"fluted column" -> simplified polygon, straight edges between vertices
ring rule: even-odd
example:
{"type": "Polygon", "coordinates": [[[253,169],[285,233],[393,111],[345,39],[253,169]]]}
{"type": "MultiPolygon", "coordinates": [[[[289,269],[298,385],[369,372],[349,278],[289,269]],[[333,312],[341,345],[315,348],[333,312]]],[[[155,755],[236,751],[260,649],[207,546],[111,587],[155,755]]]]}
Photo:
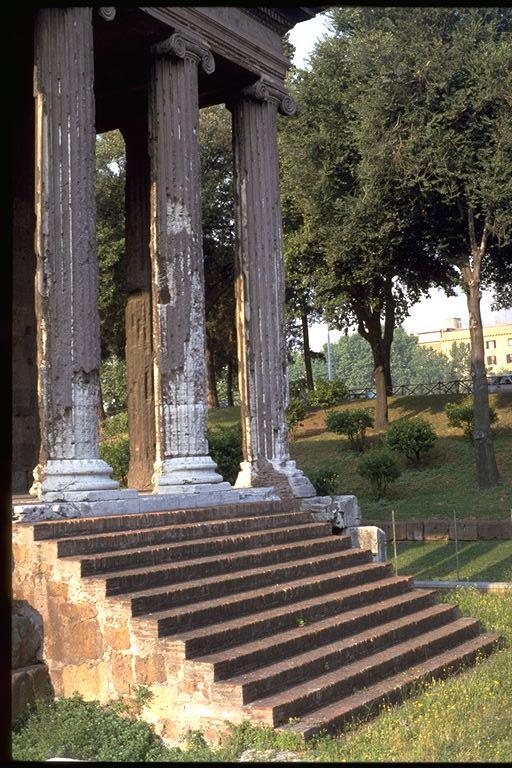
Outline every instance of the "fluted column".
{"type": "Polygon", "coordinates": [[[236,263],[236,304],[240,394],[242,405],[243,450],[244,458],[236,486],[275,486],[281,495],[307,497],[315,495],[315,490],[309,481],[290,459],[286,415],[288,391],[285,321],[285,295],[282,229],[279,196],[279,176],[277,146],[277,111],[290,115],[295,111],[295,105],[279,85],[260,79],[256,84],[243,90],[239,99],[228,105],[232,112],[235,173],[236,263]]]}
{"type": "Polygon", "coordinates": [[[126,279],[128,296],[125,312],[127,382],[128,392],[128,422],[130,442],[130,461],[128,473],[128,487],[143,490],[151,489],[151,480],[155,458],[155,426],[153,372],[151,295],[151,268],[149,243],[150,221],[150,174],[146,117],[122,128],[126,146],[126,230],[125,234],[126,250],[126,279]]]}
{"type": "Polygon", "coordinates": [[[94,118],[92,9],[87,7],[41,8],[36,19],[34,85],[36,120],[35,143],[36,165],[35,198],[36,222],[35,244],[37,263],[36,286],[36,312],[38,327],[38,380],[41,432],[46,463],[37,467],[32,492],[49,501],[70,498],[85,500],[91,492],[115,489],[119,486],[110,476],[111,468],[99,459],[98,427],[100,341],[98,306],[98,269],[96,252],[95,211],[95,127],[94,118]]]}
{"type": "Polygon", "coordinates": [[[176,33],[167,40],[154,46],[150,85],[151,241],[156,439],[156,459],[153,479],[155,492],[201,491],[219,487],[222,479],[209,455],[207,437],[204,284],[201,217],[199,143],[198,64],[207,74],[214,70],[214,60],[204,42],[190,34],[176,33]]]}

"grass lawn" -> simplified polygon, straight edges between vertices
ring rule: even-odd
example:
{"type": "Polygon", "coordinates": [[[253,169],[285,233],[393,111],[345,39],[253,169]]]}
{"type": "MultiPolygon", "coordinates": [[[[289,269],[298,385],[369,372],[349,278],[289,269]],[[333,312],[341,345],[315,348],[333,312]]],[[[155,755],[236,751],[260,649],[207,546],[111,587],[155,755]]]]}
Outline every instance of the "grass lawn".
{"type": "Polygon", "coordinates": [[[441,596],[441,601],[458,604],[462,614],[478,618],[485,629],[499,633],[507,639],[507,647],[473,667],[448,679],[425,686],[401,705],[384,707],[379,715],[368,723],[355,724],[339,738],[321,737],[304,745],[295,734],[285,734],[245,723],[234,728],[217,748],[210,748],[198,732],[193,732],[181,748],[167,749],[145,722],[120,716],[114,705],[108,708],[75,699],[61,700],[52,705],[42,704],[32,716],[16,725],[12,740],[12,756],[17,761],[41,761],[55,756],[110,762],[236,762],[244,750],[291,750],[306,762],[509,762],[512,751],[512,594],[481,594],[471,589],[462,589],[441,596]]]}
{"type": "MultiPolygon", "coordinates": [[[[444,411],[445,403],[462,401],[463,396],[452,395],[412,396],[390,398],[389,407],[390,420],[408,416],[422,416],[432,423],[438,435],[438,439],[433,449],[427,454],[419,468],[411,466],[405,459],[401,461],[402,475],[388,490],[387,498],[378,500],[374,498],[367,482],[356,471],[359,455],[349,450],[346,439],[325,430],[325,411],[316,410],[309,413],[290,445],[291,456],[305,473],[315,469],[328,466],[339,474],[337,493],[353,493],[358,497],[363,513],[363,520],[390,520],[391,510],[395,510],[397,520],[453,517],[454,509],[459,517],[473,517],[481,519],[509,519],[512,508],[512,393],[490,395],[490,402],[497,408],[499,420],[493,429],[495,449],[502,482],[496,489],[482,491],[476,488],[476,473],[473,447],[463,436],[461,431],[449,428],[444,411]]],[[[211,410],[209,417],[211,427],[228,426],[239,421],[239,408],[211,410]]],[[[375,406],[374,401],[369,400],[363,403],[350,403],[336,408],[366,407],[373,411],[375,406]]],[[[375,430],[368,430],[368,445],[374,444],[382,437],[375,430]]]]}
{"type": "MultiPolygon", "coordinates": [[[[457,580],[455,545],[454,541],[440,542],[425,542],[397,541],[397,565],[399,575],[412,575],[421,580],[457,580]]],[[[477,541],[459,542],[459,581],[512,581],[512,540],[504,541],[477,541]]],[[[393,543],[388,541],[388,560],[393,558],[393,543]]]]}

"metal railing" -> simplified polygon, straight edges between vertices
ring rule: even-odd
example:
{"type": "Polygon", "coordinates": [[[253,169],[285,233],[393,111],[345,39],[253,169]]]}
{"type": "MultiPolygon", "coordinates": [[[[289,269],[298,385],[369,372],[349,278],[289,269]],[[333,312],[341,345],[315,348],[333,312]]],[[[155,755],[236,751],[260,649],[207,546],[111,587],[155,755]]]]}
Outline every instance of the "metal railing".
{"type": "MultiPolygon", "coordinates": [[[[424,383],[413,385],[396,385],[388,395],[398,396],[413,395],[452,394],[472,394],[472,379],[460,379],[446,382],[424,383]]],[[[362,387],[364,388],[350,390],[347,397],[349,399],[371,399],[376,397],[376,387],[362,387]]]]}

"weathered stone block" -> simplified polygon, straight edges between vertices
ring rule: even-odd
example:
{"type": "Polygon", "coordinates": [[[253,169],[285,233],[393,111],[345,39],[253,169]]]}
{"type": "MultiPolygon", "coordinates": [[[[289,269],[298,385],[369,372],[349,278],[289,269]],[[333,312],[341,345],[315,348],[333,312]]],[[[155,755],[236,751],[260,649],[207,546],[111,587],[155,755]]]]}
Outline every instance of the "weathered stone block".
{"type": "Polygon", "coordinates": [[[300,510],[312,512],[317,520],[323,520],[332,522],[333,527],[342,529],[359,525],[361,521],[361,511],[358,502],[357,497],[353,495],[340,495],[332,497],[328,496],[321,497],[317,496],[300,500],[300,510]]]}
{"type": "MultiPolygon", "coordinates": [[[[457,520],[457,536],[459,540],[469,540],[467,541],[477,540],[477,523],[475,519],[466,519],[464,520],[457,520]]],[[[454,522],[451,520],[449,530],[449,539],[455,539],[455,529],[454,522]]]]}
{"type": "Polygon", "coordinates": [[[373,556],[373,560],[383,562],[387,560],[387,540],[384,531],[376,526],[359,526],[347,529],[346,533],[350,533],[353,547],[359,547],[363,549],[370,549],[373,556]]]}
{"type": "Polygon", "coordinates": [[[159,654],[155,653],[145,657],[137,657],[135,660],[135,677],[137,682],[142,684],[149,685],[160,682],[164,682],[166,678],[165,663],[163,657],[159,654]]]}
{"type": "Polygon", "coordinates": [[[42,662],[43,638],[43,620],[39,613],[32,608],[26,600],[14,600],[12,608],[12,638],[11,663],[12,669],[17,669],[42,662]]]}
{"type": "Polygon", "coordinates": [[[52,698],[53,692],[47,666],[43,663],[23,667],[12,672],[11,679],[11,712],[12,720],[14,720],[23,712],[27,705],[33,705],[37,699],[44,698],[52,698]]]}
{"type": "Polygon", "coordinates": [[[424,521],[424,540],[426,541],[447,540],[449,535],[449,520],[428,520],[424,521]]]}
{"type": "Polygon", "coordinates": [[[131,656],[128,655],[114,654],[111,658],[110,664],[111,668],[112,680],[115,690],[119,694],[129,693],[132,686],[132,667],[131,656]]]}
{"type": "Polygon", "coordinates": [[[105,626],[105,644],[115,650],[128,650],[130,647],[130,634],[127,627],[119,626],[105,626]]]}
{"type": "Polygon", "coordinates": [[[102,702],[106,700],[108,695],[108,682],[109,664],[103,661],[95,664],[91,662],[85,663],[69,664],[63,667],[62,674],[63,697],[71,697],[75,692],[79,692],[85,700],[97,699],[102,702]]]}
{"type": "Polygon", "coordinates": [[[490,520],[486,521],[477,521],[477,534],[479,539],[490,540],[495,539],[504,540],[512,538],[512,522],[507,520],[490,520]]]}
{"type": "Polygon", "coordinates": [[[407,521],[406,526],[406,534],[407,540],[418,541],[422,541],[424,537],[423,521],[407,521]]]}

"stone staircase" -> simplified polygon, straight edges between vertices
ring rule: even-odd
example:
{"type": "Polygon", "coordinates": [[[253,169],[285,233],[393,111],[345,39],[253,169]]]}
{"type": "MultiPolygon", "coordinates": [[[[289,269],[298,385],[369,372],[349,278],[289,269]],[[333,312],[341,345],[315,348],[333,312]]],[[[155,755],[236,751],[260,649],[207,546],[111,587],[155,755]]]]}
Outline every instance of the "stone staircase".
{"type": "Polygon", "coordinates": [[[187,727],[203,727],[206,718],[248,720],[302,733],[306,739],[322,730],[336,732],[352,718],[373,714],[384,701],[398,701],[418,683],[450,673],[493,651],[502,641],[497,635],[480,633],[478,621],[460,616],[455,606],[435,603],[435,591],[413,589],[411,577],[394,576],[391,563],[373,562],[371,552],[352,548],[348,536],[332,535],[330,523],[313,521],[310,513],[298,511],[284,502],[224,505],[220,507],[35,523],[32,527],[34,545],[53,545],[53,557],[73,564],[91,600],[106,603],[106,613],[128,613],[136,634],[163,645],[175,664],[187,667],[187,684],[177,697],[189,711],[187,727]],[[205,702],[196,721],[185,695],[194,688],[201,691],[205,702]]]}

